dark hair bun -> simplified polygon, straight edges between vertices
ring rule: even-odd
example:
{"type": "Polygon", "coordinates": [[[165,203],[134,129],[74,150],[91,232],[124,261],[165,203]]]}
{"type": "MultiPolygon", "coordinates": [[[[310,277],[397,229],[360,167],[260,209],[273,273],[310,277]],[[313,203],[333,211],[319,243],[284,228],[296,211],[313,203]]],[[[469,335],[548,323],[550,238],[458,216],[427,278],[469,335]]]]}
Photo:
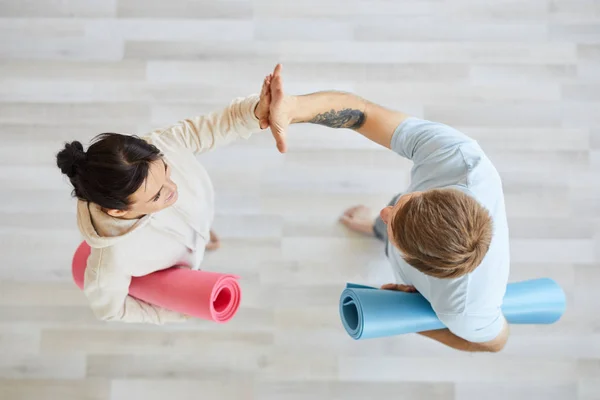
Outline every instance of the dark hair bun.
{"type": "Polygon", "coordinates": [[[63,174],[67,175],[69,178],[73,178],[77,173],[78,169],[81,168],[86,159],[86,154],[81,143],[78,141],[73,141],[73,142],[65,144],[65,148],[57,154],[57,165],[63,174]]]}

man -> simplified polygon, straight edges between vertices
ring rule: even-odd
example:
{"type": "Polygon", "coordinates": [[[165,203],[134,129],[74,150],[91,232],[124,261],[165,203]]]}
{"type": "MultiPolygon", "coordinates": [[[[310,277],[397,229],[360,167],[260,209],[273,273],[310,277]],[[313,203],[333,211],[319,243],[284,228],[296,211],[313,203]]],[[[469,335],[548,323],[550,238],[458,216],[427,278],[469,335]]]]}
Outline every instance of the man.
{"type": "Polygon", "coordinates": [[[413,161],[410,186],[403,194],[396,196],[388,206],[382,209],[377,219],[373,220],[365,206],[352,207],[343,214],[340,221],[351,230],[375,236],[386,243],[386,253],[400,284],[387,284],[382,288],[409,292],[418,290],[428,301],[447,329],[420,332],[424,335],[456,349],[475,352],[498,352],[504,347],[508,336],[508,327],[501,310],[509,272],[509,238],[501,179],[493,165],[476,142],[458,131],[445,125],[415,118],[385,108],[348,93],[324,92],[301,96],[284,95],[280,64],[275,69],[271,86],[270,126],[280,151],[286,152],[285,131],[290,123],[312,123],[334,128],[348,128],[356,131],[373,141],[413,161]]]}

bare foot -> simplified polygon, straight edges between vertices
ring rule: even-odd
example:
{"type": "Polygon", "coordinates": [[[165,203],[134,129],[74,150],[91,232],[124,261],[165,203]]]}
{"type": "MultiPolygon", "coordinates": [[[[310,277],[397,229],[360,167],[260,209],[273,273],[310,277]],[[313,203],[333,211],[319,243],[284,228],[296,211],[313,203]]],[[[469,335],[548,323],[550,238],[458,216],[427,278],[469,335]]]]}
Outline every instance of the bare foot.
{"type": "Polygon", "coordinates": [[[206,245],[205,249],[208,251],[212,251],[217,250],[220,246],[221,244],[218,236],[211,230],[210,233],[210,240],[208,244],[206,245]]]}
{"type": "Polygon", "coordinates": [[[340,222],[351,230],[368,236],[374,236],[374,220],[369,209],[363,205],[358,205],[346,210],[340,218],[340,222]]]}

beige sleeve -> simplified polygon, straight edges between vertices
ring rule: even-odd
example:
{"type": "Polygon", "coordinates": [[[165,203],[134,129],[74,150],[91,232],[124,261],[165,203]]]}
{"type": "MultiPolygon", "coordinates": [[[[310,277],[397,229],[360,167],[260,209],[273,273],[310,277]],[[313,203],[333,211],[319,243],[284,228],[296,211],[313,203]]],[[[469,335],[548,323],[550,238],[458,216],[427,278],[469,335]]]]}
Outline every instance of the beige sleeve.
{"type": "Polygon", "coordinates": [[[168,128],[155,131],[144,139],[160,147],[159,142],[187,148],[196,153],[202,153],[230,143],[240,138],[248,139],[253,132],[260,131],[259,121],[256,117],[254,112],[259,100],[259,95],[254,95],[244,98],[236,98],[224,110],[213,112],[204,116],[199,116],[183,120],[168,128]]]}
{"type": "Polygon", "coordinates": [[[169,322],[183,321],[187,319],[185,315],[143,302],[128,295],[129,286],[132,278],[117,267],[117,262],[111,258],[107,251],[100,249],[97,254],[89,258],[85,273],[84,284],[84,292],[94,313],[99,319],[109,321],[118,321],[132,323],[140,323],[163,324],[169,322]]]}

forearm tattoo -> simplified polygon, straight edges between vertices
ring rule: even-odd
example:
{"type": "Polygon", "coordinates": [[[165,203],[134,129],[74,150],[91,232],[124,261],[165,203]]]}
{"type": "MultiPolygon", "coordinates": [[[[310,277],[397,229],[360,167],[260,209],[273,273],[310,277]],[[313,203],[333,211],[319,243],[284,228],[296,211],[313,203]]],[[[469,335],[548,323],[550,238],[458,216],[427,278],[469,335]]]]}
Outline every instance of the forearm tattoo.
{"type": "Polygon", "coordinates": [[[319,114],[309,121],[311,123],[318,124],[334,128],[339,128],[358,129],[364,125],[366,118],[365,113],[361,110],[349,108],[337,111],[333,109],[327,112],[319,114]]]}

